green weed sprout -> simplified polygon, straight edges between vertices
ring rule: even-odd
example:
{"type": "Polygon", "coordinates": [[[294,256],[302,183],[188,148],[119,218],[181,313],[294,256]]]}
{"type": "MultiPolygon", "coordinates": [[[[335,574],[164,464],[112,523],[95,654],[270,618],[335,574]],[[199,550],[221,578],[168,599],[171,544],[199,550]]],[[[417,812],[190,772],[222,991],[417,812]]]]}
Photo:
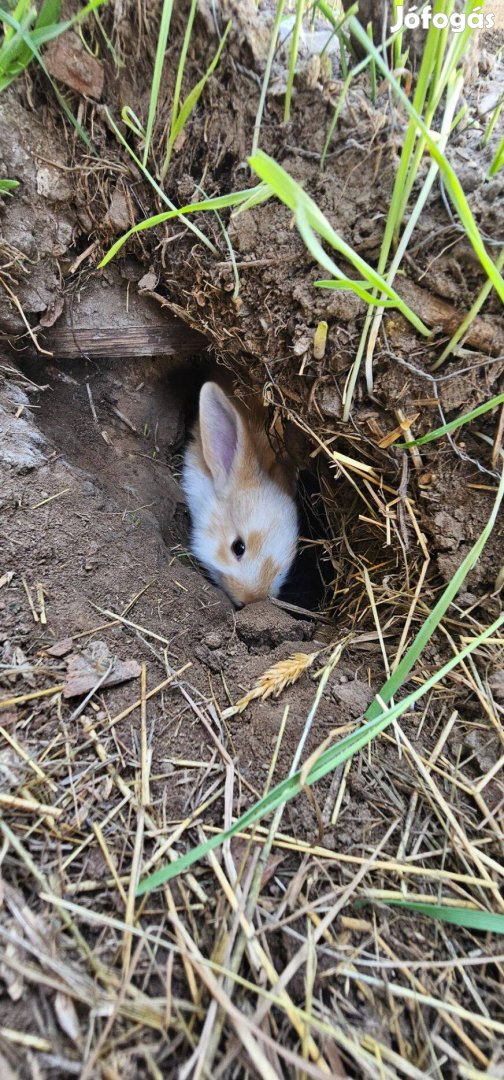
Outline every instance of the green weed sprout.
{"type": "Polygon", "coordinates": [[[43,0],[38,13],[31,0],[19,0],[11,12],[0,8],[0,23],[3,33],[3,39],[0,48],[0,91],[6,89],[26,68],[34,57],[48,74],[39,51],[41,46],[59,36],[66,30],[79,23],[92,11],[102,4],[106,0],[92,0],[74,16],[70,19],[59,21],[62,0],[43,0]]]}

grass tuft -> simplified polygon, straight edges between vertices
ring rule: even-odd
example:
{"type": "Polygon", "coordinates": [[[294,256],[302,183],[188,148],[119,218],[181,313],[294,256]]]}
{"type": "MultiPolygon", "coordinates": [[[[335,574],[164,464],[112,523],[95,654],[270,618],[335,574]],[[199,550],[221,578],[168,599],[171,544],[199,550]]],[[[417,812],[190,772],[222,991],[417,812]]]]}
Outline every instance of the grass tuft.
{"type": "Polygon", "coordinates": [[[5,89],[26,69],[33,59],[37,61],[51,85],[57,101],[70,122],[86,145],[91,148],[91,140],[71,111],[66,101],[48,72],[40,50],[43,45],[58,37],[67,30],[78,25],[107,0],[91,0],[70,19],[59,21],[60,9],[60,0],[44,0],[39,11],[31,4],[31,0],[19,0],[12,13],[0,8],[0,26],[3,32],[3,40],[0,46],[0,92],[5,89]]]}

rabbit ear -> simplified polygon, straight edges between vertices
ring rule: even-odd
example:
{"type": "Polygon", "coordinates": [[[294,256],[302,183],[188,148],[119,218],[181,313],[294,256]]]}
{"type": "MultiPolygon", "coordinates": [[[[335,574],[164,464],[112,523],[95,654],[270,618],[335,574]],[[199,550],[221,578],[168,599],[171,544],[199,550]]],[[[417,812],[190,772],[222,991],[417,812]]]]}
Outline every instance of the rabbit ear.
{"type": "Polygon", "coordinates": [[[219,386],[213,382],[206,382],[201,389],[199,411],[200,431],[204,460],[211,473],[216,487],[221,489],[225,487],[230,477],[242,439],[242,421],[237,411],[219,386]]]}

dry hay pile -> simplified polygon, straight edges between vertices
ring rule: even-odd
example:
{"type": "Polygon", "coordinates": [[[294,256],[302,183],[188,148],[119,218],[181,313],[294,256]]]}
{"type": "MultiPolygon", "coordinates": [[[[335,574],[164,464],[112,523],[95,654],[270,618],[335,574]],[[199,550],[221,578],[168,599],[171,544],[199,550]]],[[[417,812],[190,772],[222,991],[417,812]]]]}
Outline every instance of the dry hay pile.
{"type": "MultiPolygon", "coordinates": [[[[495,579],[503,562],[502,521],[398,694],[419,692],[418,702],[367,747],[310,787],[305,780],[331,744],[359,730],[370,703],[402,658],[489,519],[497,490],[503,428],[487,417],[447,439],[408,451],[396,448],[498,393],[504,365],[503,332],[495,293],[471,328],[466,351],[433,374],[431,364],[481,288],[485,277],[458,222],[438,192],[429,201],[405,260],[400,292],[437,333],[426,344],[395,311],[386,316],[375,352],[372,393],[359,381],[349,423],[342,420],[342,393],[358,344],[365,306],[352,294],[313,290],[317,270],[283,206],[274,201],[233,219],[200,214],[194,220],[219,250],[216,258],[176,221],[138,235],[103,279],[169,308],[202,334],[238,381],[263,393],[301,465],[309,464],[322,530],[312,541],[319,551],[327,591],[320,618],[267,605],[235,613],[187,560],[177,510],[178,419],[163,433],[141,411],[146,393],[162,416],[164,366],[100,368],[97,385],[86,358],[71,366],[45,358],[5,360],[1,394],[4,460],[0,610],[3,627],[0,716],[1,948],[0,1073],[7,1078],[364,1076],[387,1077],[500,1076],[503,1068],[502,954],[497,933],[487,935],[391,906],[391,902],[432,903],[502,916],[502,631],[497,631],[437,683],[435,673],[495,621],[501,607],[495,579]],[[302,766],[299,795],[153,892],[136,896],[138,881],[229,825],[289,774],[295,761],[302,766]],[[329,324],[325,350],[317,349],[317,327],[329,324]],[[161,491],[171,508],[159,525],[161,491]],[[41,431],[29,417],[34,402],[41,431]]],[[[111,240],[161,205],[114,136],[104,106],[117,118],[125,102],[145,117],[158,12],[134,6],[101,16],[109,39],[127,66],[116,70],[97,29],[91,33],[105,78],[100,104],[74,95],[80,123],[92,134],[97,155],[88,154],[47,96],[33,109],[32,69],[0,104],[50,178],[51,199],[17,148],[17,169],[25,169],[24,238],[12,203],[4,212],[3,274],[11,304],[1,323],[12,336],[20,308],[33,326],[44,309],[46,327],[63,302],[73,312],[111,240]],[[41,255],[38,265],[25,235],[31,231],[41,255]]],[[[283,84],[269,96],[261,143],[310,193],[352,247],[375,265],[405,121],[386,92],[372,106],[365,85],[356,81],[346,97],[324,172],[319,157],[341,83],[307,62],[299,74],[291,124],[282,125],[283,84]]],[[[175,155],[165,186],[175,204],[243,188],[270,23],[239,3],[229,46],[175,155]]],[[[485,181],[486,159],[470,126],[449,150],[484,236],[497,237],[501,180],[485,181]]],[[[199,15],[188,56],[188,84],[211,53],[212,14],[199,15]]],[[[495,69],[495,43],[467,95],[476,116],[484,81],[495,69]]],[[[173,87],[175,62],[167,65],[158,114],[165,117],[173,87]]],[[[185,16],[176,10],[167,58],[178,56],[185,16]]],[[[155,130],[155,151],[163,142],[163,122],[155,130]]]]}

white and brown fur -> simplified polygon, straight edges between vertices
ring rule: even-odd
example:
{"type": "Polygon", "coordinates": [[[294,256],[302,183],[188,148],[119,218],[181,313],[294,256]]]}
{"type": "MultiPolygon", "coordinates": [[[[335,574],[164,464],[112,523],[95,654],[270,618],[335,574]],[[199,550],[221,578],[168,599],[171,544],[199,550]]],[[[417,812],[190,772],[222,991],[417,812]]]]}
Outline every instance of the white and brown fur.
{"type": "Polygon", "coordinates": [[[192,520],[191,549],[215,582],[221,586],[238,606],[278,594],[295,557],[298,534],[297,510],[294,497],[295,479],[292,471],[277,456],[271,446],[265,429],[266,411],[256,402],[242,402],[225,391],[215,382],[206,382],[200,391],[199,416],[185,454],[182,483],[192,520]],[[244,540],[245,552],[239,560],[233,552],[232,545],[237,538],[244,540]]]}

